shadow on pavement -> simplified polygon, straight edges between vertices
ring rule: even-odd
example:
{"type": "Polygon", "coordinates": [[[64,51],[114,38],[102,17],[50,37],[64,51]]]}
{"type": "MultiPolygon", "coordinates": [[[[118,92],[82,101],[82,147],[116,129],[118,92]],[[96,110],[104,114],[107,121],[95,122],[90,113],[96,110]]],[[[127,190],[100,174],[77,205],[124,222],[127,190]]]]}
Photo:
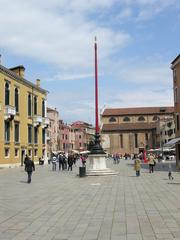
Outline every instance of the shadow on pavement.
{"type": "Polygon", "coordinates": [[[25,181],[21,180],[20,183],[27,183],[27,181],[25,181]]]}

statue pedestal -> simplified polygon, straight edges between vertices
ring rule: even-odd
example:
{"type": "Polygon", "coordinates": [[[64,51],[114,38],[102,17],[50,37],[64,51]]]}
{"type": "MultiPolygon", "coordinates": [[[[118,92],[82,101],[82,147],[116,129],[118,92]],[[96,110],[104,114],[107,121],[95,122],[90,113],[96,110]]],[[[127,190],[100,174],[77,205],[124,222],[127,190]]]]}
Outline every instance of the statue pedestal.
{"type": "Polygon", "coordinates": [[[113,170],[110,170],[112,169],[106,167],[106,154],[90,154],[88,157],[89,165],[89,167],[86,171],[86,176],[96,176],[113,175],[117,175],[118,173],[113,170]]]}

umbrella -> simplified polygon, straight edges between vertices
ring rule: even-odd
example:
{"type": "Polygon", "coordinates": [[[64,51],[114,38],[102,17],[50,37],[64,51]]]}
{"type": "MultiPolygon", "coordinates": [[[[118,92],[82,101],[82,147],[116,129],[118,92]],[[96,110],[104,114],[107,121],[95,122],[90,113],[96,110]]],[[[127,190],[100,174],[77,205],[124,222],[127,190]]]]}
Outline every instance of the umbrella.
{"type": "Polygon", "coordinates": [[[79,151],[75,150],[72,150],[72,152],[79,154],[79,151]]]}
{"type": "Polygon", "coordinates": [[[87,150],[85,151],[81,151],[80,154],[87,154],[91,152],[87,150]]]}

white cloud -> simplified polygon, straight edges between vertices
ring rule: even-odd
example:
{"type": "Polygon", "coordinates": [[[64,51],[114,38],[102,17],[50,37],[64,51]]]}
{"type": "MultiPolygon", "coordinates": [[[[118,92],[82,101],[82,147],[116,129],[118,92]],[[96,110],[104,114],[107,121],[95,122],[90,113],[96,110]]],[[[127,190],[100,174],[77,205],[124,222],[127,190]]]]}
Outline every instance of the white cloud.
{"type": "Polygon", "coordinates": [[[74,80],[78,80],[87,78],[91,78],[94,77],[94,73],[84,73],[80,74],[76,73],[72,74],[64,73],[63,74],[59,73],[54,76],[50,78],[44,80],[46,81],[50,81],[48,82],[55,81],[59,81],[74,80]]]}
{"type": "Polygon", "coordinates": [[[140,21],[145,21],[151,19],[158,14],[159,14],[169,9],[169,8],[173,8],[176,9],[180,7],[180,3],[179,0],[121,0],[120,4],[124,7],[125,6],[132,9],[133,8],[135,8],[134,11],[135,12],[130,14],[133,15],[133,20],[140,21]]]}
{"type": "Polygon", "coordinates": [[[125,90],[121,91],[118,95],[116,92],[116,98],[111,97],[107,97],[106,106],[107,107],[121,108],[122,107],[139,107],[158,106],[173,106],[173,93],[171,89],[162,91],[152,91],[151,89],[145,88],[134,89],[130,88],[129,90],[125,90]]]}
{"type": "Polygon", "coordinates": [[[52,107],[57,107],[60,113],[60,118],[62,119],[66,119],[66,121],[71,122],[75,121],[76,120],[82,120],[93,123],[94,125],[94,105],[93,94],[91,95],[90,91],[85,91],[85,89],[82,93],[82,90],[76,91],[71,90],[70,88],[68,92],[60,91],[59,94],[51,93],[48,98],[48,105],[52,107]]]}
{"type": "Polygon", "coordinates": [[[168,84],[171,83],[171,72],[169,68],[168,70],[168,66],[160,66],[154,67],[148,66],[150,67],[145,66],[147,67],[141,67],[133,68],[128,70],[123,69],[121,75],[120,73],[120,78],[125,81],[134,83],[143,84],[145,85],[150,84],[150,85],[158,83],[158,85],[162,84],[166,85],[170,85],[168,84]]]}
{"type": "MultiPolygon", "coordinates": [[[[154,85],[159,85],[157,86],[163,85],[167,87],[168,86],[172,85],[172,71],[170,68],[170,64],[163,61],[163,58],[161,61],[161,56],[158,57],[157,55],[152,55],[151,57],[142,59],[138,57],[133,58],[116,61],[117,62],[112,65],[111,66],[111,74],[115,75],[118,80],[119,78],[119,82],[124,83],[137,84],[146,86],[150,85],[152,89],[153,84],[154,85]]],[[[107,73],[105,72],[102,74],[104,75],[107,73]]]]}
{"type": "Polygon", "coordinates": [[[27,56],[49,63],[55,64],[62,70],[73,69],[86,70],[92,66],[93,58],[93,39],[96,34],[103,50],[101,53],[100,57],[104,58],[109,56],[117,48],[122,48],[130,39],[129,34],[118,31],[116,32],[109,28],[99,26],[98,22],[88,19],[85,12],[101,8],[108,7],[114,2],[112,1],[97,1],[92,0],[87,2],[78,0],[74,1],[45,1],[34,1],[26,2],[22,0],[13,1],[10,5],[7,1],[0,0],[1,10],[0,20],[1,24],[0,33],[0,46],[5,48],[17,55],[27,56]]]}
{"type": "Polygon", "coordinates": [[[128,19],[132,16],[133,12],[131,8],[124,8],[117,16],[116,18],[119,20],[128,19]]]}
{"type": "MultiPolygon", "coordinates": [[[[33,0],[29,1],[15,0],[10,3],[6,0],[0,0],[0,6],[1,10],[0,19],[1,26],[0,31],[0,47],[13,53],[18,56],[23,56],[33,58],[37,61],[52,64],[57,71],[49,77],[48,81],[73,80],[93,77],[94,63],[94,51],[93,46],[94,36],[96,35],[98,39],[98,58],[100,58],[101,64],[100,75],[106,76],[111,72],[112,78],[120,79],[118,84],[125,83],[129,84],[132,89],[126,90],[124,86],[122,92],[119,91],[117,82],[103,93],[105,99],[100,99],[103,106],[105,101],[107,105],[114,107],[133,106],[141,106],[145,104],[149,106],[160,104],[165,105],[172,101],[172,93],[170,88],[171,82],[171,71],[168,64],[150,61],[146,64],[143,63],[135,64],[135,62],[124,59],[116,61],[111,58],[113,54],[117,57],[116,53],[129,44],[133,39],[129,33],[121,30],[117,25],[114,29],[109,22],[109,18],[100,22],[99,15],[111,13],[111,9],[116,10],[112,19],[129,19],[143,21],[149,19],[162,12],[172,7],[176,7],[180,0],[87,0],[33,0]],[[169,89],[166,94],[159,92],[162,86],[169,89]],[[106,91],[111,91],[111,95],[106,91]]],[[[49,96],[49,104],[58,108],[64,114],[63,117],[67,119],[84,119],[88,120],[89,116],[94,116],[94,103],[92,97],[87,94],[74,93],[70,90],[68,92],[55,93],[56,89],[49,96]],[[76,109],[78,105],[78,113],[76,109]]]]}

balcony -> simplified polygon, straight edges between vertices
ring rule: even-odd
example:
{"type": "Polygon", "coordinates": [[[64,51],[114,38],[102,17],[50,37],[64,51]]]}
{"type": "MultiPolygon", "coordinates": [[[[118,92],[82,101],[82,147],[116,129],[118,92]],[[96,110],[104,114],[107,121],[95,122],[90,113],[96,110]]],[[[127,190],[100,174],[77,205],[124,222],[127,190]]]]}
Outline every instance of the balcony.
{"type": "Polygon", "coordinates": [[[42,123],[42,116],[38,115],[35,115],[33,120],[34,122],[34,127],[37,127],[41,125],[42,123]]]}
{"type": "Polygon", "coordinates": [[[16,111],[15,107],[8,105],[6,107],[5,105],[4,114],[4,119],[7,120],[13,120],[15,115],[16,115],[16,111]]]}
{"type": "Polygon", "coordinates": [[[42,128],[47,128],[48,127],[50,122],[49,119],[50,118],[44,117],[42,119],[42,128]]]}

